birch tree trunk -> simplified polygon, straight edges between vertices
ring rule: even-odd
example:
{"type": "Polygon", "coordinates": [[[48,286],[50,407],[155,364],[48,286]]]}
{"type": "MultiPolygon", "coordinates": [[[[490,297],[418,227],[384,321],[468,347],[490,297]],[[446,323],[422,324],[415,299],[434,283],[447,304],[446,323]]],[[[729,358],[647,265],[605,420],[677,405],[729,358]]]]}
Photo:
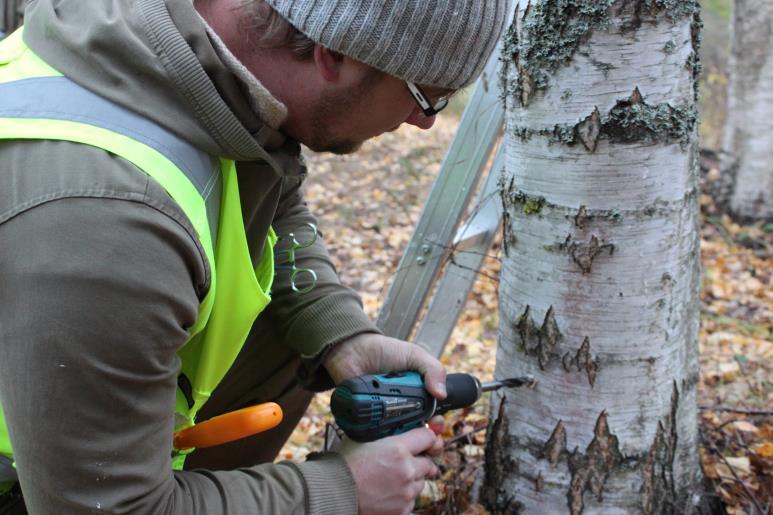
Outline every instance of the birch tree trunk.
{"type": "Polygon", "coordinates": [[[699,19],[697,0],[534,0],[520,3],[505,40],[503,83],[507,111],[506,166],[500,185],[505,214],[505,252],[500,287],[500,325],[496,372],[498,378],[533,374],[538,381],[533,389],[500,390],[493,399],[481,500],[493,513],[557,514],[562,513],[692,513],[703,480],[699,458],[696,389],[698,381],[699,265],[696,84],[699,19]]]}
{"type": "Polygon", "coordinates": [[[735,0],[732,28],[732,48],[730,63],[727,121],[724,148],[726,153],[723,165],[723,173],[728,174],[727,181],[730,186],[729,208],[733,214],[744,219],[773,219],[773,127],[773,43],[773,3],[769,0],[735,0]]]}
{"type": "Polygon", "coordinates": [[[21,25],[23,10],[28,0],[0,0],[0,33],[4,33],[7,35],[14,31],[17,27],[21,25]]]}

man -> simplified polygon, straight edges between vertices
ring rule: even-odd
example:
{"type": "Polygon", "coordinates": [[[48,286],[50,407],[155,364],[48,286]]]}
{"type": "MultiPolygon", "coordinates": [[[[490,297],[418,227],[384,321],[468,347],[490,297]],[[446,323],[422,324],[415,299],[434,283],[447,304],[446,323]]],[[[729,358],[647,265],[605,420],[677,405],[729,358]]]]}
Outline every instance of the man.
{"type": "Polygon", "coordinates": [[[0,43],[0,401],[0,484],[6,493],[0,502],[20,511],[19,490],[30,513],[406,513],[435,467],[428,455],[437,455],[443,442],[425,428],[367,444],[346,443],[338,453],[314,454],[306,463],[271,463],[308,403],[311,393],[361,373],[420,369],[433,396],[444,397],[444,367],[417,346],[382,336],[366,316],[355,293],[341,285],[321,240],[290,253],[291,232],[301,239],[316,222],[304,203],[300,187],[306,172],[299,154],[299,143],[318,151],[353,152],[365,140],[408,123],[428,130],[445,95],[475,80],[500,34],[507,6],[505,0],[393,0],[379,3],[362,0],[151,0],[35,0],[26,11],[24,29],[0,43]],[[223,446],[170,455],[173,431],[215,415],[266,401],[277,401],[285,411],[285,423],[277,429],[223,446]]]}

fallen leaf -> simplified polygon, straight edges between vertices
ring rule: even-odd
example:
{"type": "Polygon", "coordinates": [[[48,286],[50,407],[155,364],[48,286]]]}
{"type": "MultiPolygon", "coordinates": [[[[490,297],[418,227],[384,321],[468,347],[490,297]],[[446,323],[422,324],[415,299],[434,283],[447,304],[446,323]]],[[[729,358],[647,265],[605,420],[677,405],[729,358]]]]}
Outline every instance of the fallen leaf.
{"type": "Polygon", "coordinates": [[[750,462],[749,458],[745,456],[740,457],[729,457],[725,458],[728,465],[732,467],[735,472],[740,475],[749,475],[751,471],[750,462]]]}
{"type": "Polygon", "coordinates": [[[753,424],[743,420],[738,420],[732,423],[732,427],[740,431],[752,433],[758,433],[758,428],[753,424]]]}
{"type": "Polygon", "coordinates": [[[718,368],[719,368],[720,375],[723,381],[728,382],[734,381],[740,371],[740,365],[735,361],[731,361],[733,362],[720,363],[718,368]]]}
{"type": "Polygon", "coordinates": [[[712,462],[708,463],[704,462],[703,465],[704,473],[707,477],[711,479],[715,479],[715,480],[720,478],[719,474],[717,470],[717,466],[716,462],[712,462]]]}
{"type": "Polygon", "coordinates": [[[463,451],[467,457],[482,457],[484,453],[483,447],[476,445],[466,445],[463,447],[463,451]]]}
{"type": "Polygon", "coordinates": [[[486,508],[481,505],[476,503],[477,504],[472,504],[467,507],[461,515],[490,515],[490,512],[486,508]]]}
{"type": "Polygon", "coordinates": [[[773,443],[767,442],[752,447],[753,452],[767,459],[773,458],[773,443]]]}

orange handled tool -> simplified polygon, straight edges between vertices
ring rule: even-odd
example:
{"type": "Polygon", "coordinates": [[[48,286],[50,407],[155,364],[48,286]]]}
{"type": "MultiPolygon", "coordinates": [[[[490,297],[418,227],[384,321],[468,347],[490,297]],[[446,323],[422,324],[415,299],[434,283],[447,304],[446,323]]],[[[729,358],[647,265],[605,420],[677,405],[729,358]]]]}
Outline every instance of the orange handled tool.
{"type": "Polygon", "coordinates": [[[173,442],[174,450],[180,450],[210,447],[233,441],[271,429],[280,424],[283,418],[282,408],[276,403],[268,402],[223,414],[181,430],[175,433],[173,442]]]}

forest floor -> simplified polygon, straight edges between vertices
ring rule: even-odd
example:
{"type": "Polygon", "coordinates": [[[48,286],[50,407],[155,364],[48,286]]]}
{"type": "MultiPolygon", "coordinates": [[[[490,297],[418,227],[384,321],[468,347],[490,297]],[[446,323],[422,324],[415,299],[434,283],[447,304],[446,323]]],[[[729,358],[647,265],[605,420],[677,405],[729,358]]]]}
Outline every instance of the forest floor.
{"type": "MultiPolygon", "coordinates": [[[[703,273],[700,343],[701,376],[699,398],[703,469],[729,514],[769,513],[773,502],[773,305],[772,274],[773,226],[739,225],[719,213],[707,186],[719,176],[716,162],[707,154],[702,160],[702,215],[701,242],[703,273]]],[[[361,293],[366,312],[375,319],[389,283],[412,232],[457,125],[458,117],[439,117],[434,129],[425,133],[409,126],[365,144],[361,152],[343,157],[308,154],[310,174],[305,191],[311,207],[320,220],[320,226],[343,282],[361,293]]],[[[446,451],[438,461],[442,474],[428,485],[418,503],[416,514],[487,513],[474,502],[473,483],[482,466],[489,407],[485,398],[470,410],[446,414],[446,451]]],[[[495,243],[441,359],[449,371],[472,372],[485,381],[493,378],[497,332],[497,297],[500,249],[495,243]]],[[[301,460],[307,453],[321,449],[326,422],[331,420],[328,394],[319,394],[281,454],[280,459],[301,460]]]]}

